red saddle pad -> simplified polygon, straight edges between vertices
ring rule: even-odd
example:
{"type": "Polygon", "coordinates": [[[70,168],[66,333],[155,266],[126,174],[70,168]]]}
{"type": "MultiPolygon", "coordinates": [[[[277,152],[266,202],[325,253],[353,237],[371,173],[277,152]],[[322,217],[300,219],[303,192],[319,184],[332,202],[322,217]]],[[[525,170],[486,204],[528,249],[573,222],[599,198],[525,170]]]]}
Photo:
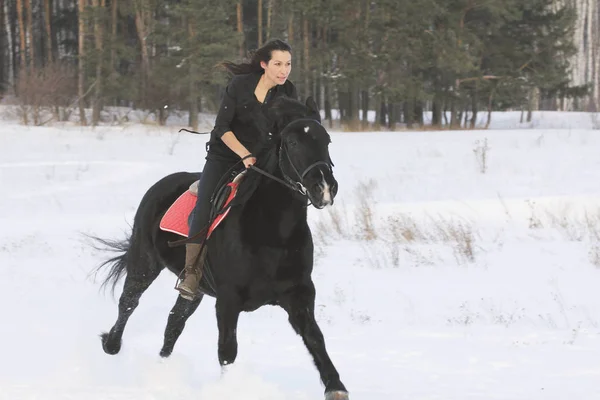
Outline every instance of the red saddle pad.
{"type": "Polygon", "coordinates": [[[187,190],[171,205],[161,220],[160,225],[160,229],[187,237],[189,232],[188,218],[195,206],[197,198],[197,196],[188,190],[187,190]]]}
{"type": "MultiPolygon", "coordinates": [[[[169,208],[161,220],[159,226],[161,230],[174,233],[185,237],[189,237],[189,230],[188,219],[196,204],[197,196],[188,190],[176,199],[176,200],[169,208]]],[[[230,207],[230,203],[236,195],[238,187],[238,183],[229,183],[231,190],[227,199],[222,207],[222,211],[215,219],[208,230],[207,239],[214,230],[228,214],[230,207]]]]}

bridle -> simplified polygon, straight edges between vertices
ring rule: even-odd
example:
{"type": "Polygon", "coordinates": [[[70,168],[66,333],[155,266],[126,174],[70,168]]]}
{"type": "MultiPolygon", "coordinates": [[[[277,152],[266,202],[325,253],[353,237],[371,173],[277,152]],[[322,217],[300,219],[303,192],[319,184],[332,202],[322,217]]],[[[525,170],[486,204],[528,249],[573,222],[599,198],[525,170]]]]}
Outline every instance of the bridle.
{"type": "MultiPolygon", "coordinates": [[[[324,165],[328,167],[331,172],[332,170],[332,164],[331,160],[327,161],[320,160],[311,164],[301,172],[298,169],[294,164],[285,145],[283,139],[280,146],[279,158],[281,161],[282,154],[285,154],[290,165],[299,180],[295,180],[290,177],[281,169],[282,174],[285,179],[285,181],[253,165],[250,166],[250,168],[263,175],[287,187],[293,191],[300,193],[302,196],[306,197],[310,200],[310,196],[306,188],[302,183],[306,175],[313,169],[319,166],[324,165]]],[[[319,121],[315,120],[313,121],[317,122],[319,121]]]]}

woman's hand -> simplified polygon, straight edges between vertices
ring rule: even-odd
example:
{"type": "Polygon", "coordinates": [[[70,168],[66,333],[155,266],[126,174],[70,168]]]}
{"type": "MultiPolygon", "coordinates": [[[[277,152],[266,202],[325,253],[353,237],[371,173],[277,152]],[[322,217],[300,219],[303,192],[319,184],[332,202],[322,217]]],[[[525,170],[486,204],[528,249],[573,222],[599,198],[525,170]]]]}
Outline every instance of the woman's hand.
{"type": "Polygon", "coordinates": [[[255,164],[257,160],[256,159],[253,155],[249,153],[249,154],[243,157],[242,156],[242,160],[246,169],[255,164]]]}

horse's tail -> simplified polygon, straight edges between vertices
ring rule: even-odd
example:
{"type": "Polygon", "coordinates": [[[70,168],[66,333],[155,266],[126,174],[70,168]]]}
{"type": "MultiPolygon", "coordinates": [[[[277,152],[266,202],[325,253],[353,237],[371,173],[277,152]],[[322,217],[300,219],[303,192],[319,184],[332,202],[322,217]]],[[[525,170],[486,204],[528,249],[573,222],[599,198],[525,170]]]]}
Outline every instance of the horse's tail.
{"type": "Polygon", "coordinates": [[[89,238],[101,244],[103,248],[94,245],[95,249],[121,253],[105,261],[97,267],[95,269],[95,274],[97,274],[108,266],[109,270],[107,275],[101,283],[101,288],[105,288],[110,285],[113,295],[118,281],[127,273],[128,257],[128,253],[131,247],[131,236],[123,240],[111,240],[90,236],[89,238]]]}

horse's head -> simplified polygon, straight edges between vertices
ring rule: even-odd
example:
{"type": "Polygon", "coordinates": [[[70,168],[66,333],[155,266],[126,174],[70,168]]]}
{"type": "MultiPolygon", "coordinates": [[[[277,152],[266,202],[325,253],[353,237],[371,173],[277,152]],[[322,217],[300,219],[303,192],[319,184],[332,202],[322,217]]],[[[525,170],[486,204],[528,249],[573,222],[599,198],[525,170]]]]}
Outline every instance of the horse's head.
{"type": "Polygon", "coordinates": [[[318,107],[312,98],[308,98],[306,104],[281,96],[273,107],[276,126],[281,127],[279,134],[281,142],[279,156],[279,165],[285,179],[303,191],[316,208],[321,209],[328,205],[332,205],[338,189],[338,185],[333,175],[333,164],[330,157],[328,147],[331,141],[330,136],[322,125],[318,107]]]}

